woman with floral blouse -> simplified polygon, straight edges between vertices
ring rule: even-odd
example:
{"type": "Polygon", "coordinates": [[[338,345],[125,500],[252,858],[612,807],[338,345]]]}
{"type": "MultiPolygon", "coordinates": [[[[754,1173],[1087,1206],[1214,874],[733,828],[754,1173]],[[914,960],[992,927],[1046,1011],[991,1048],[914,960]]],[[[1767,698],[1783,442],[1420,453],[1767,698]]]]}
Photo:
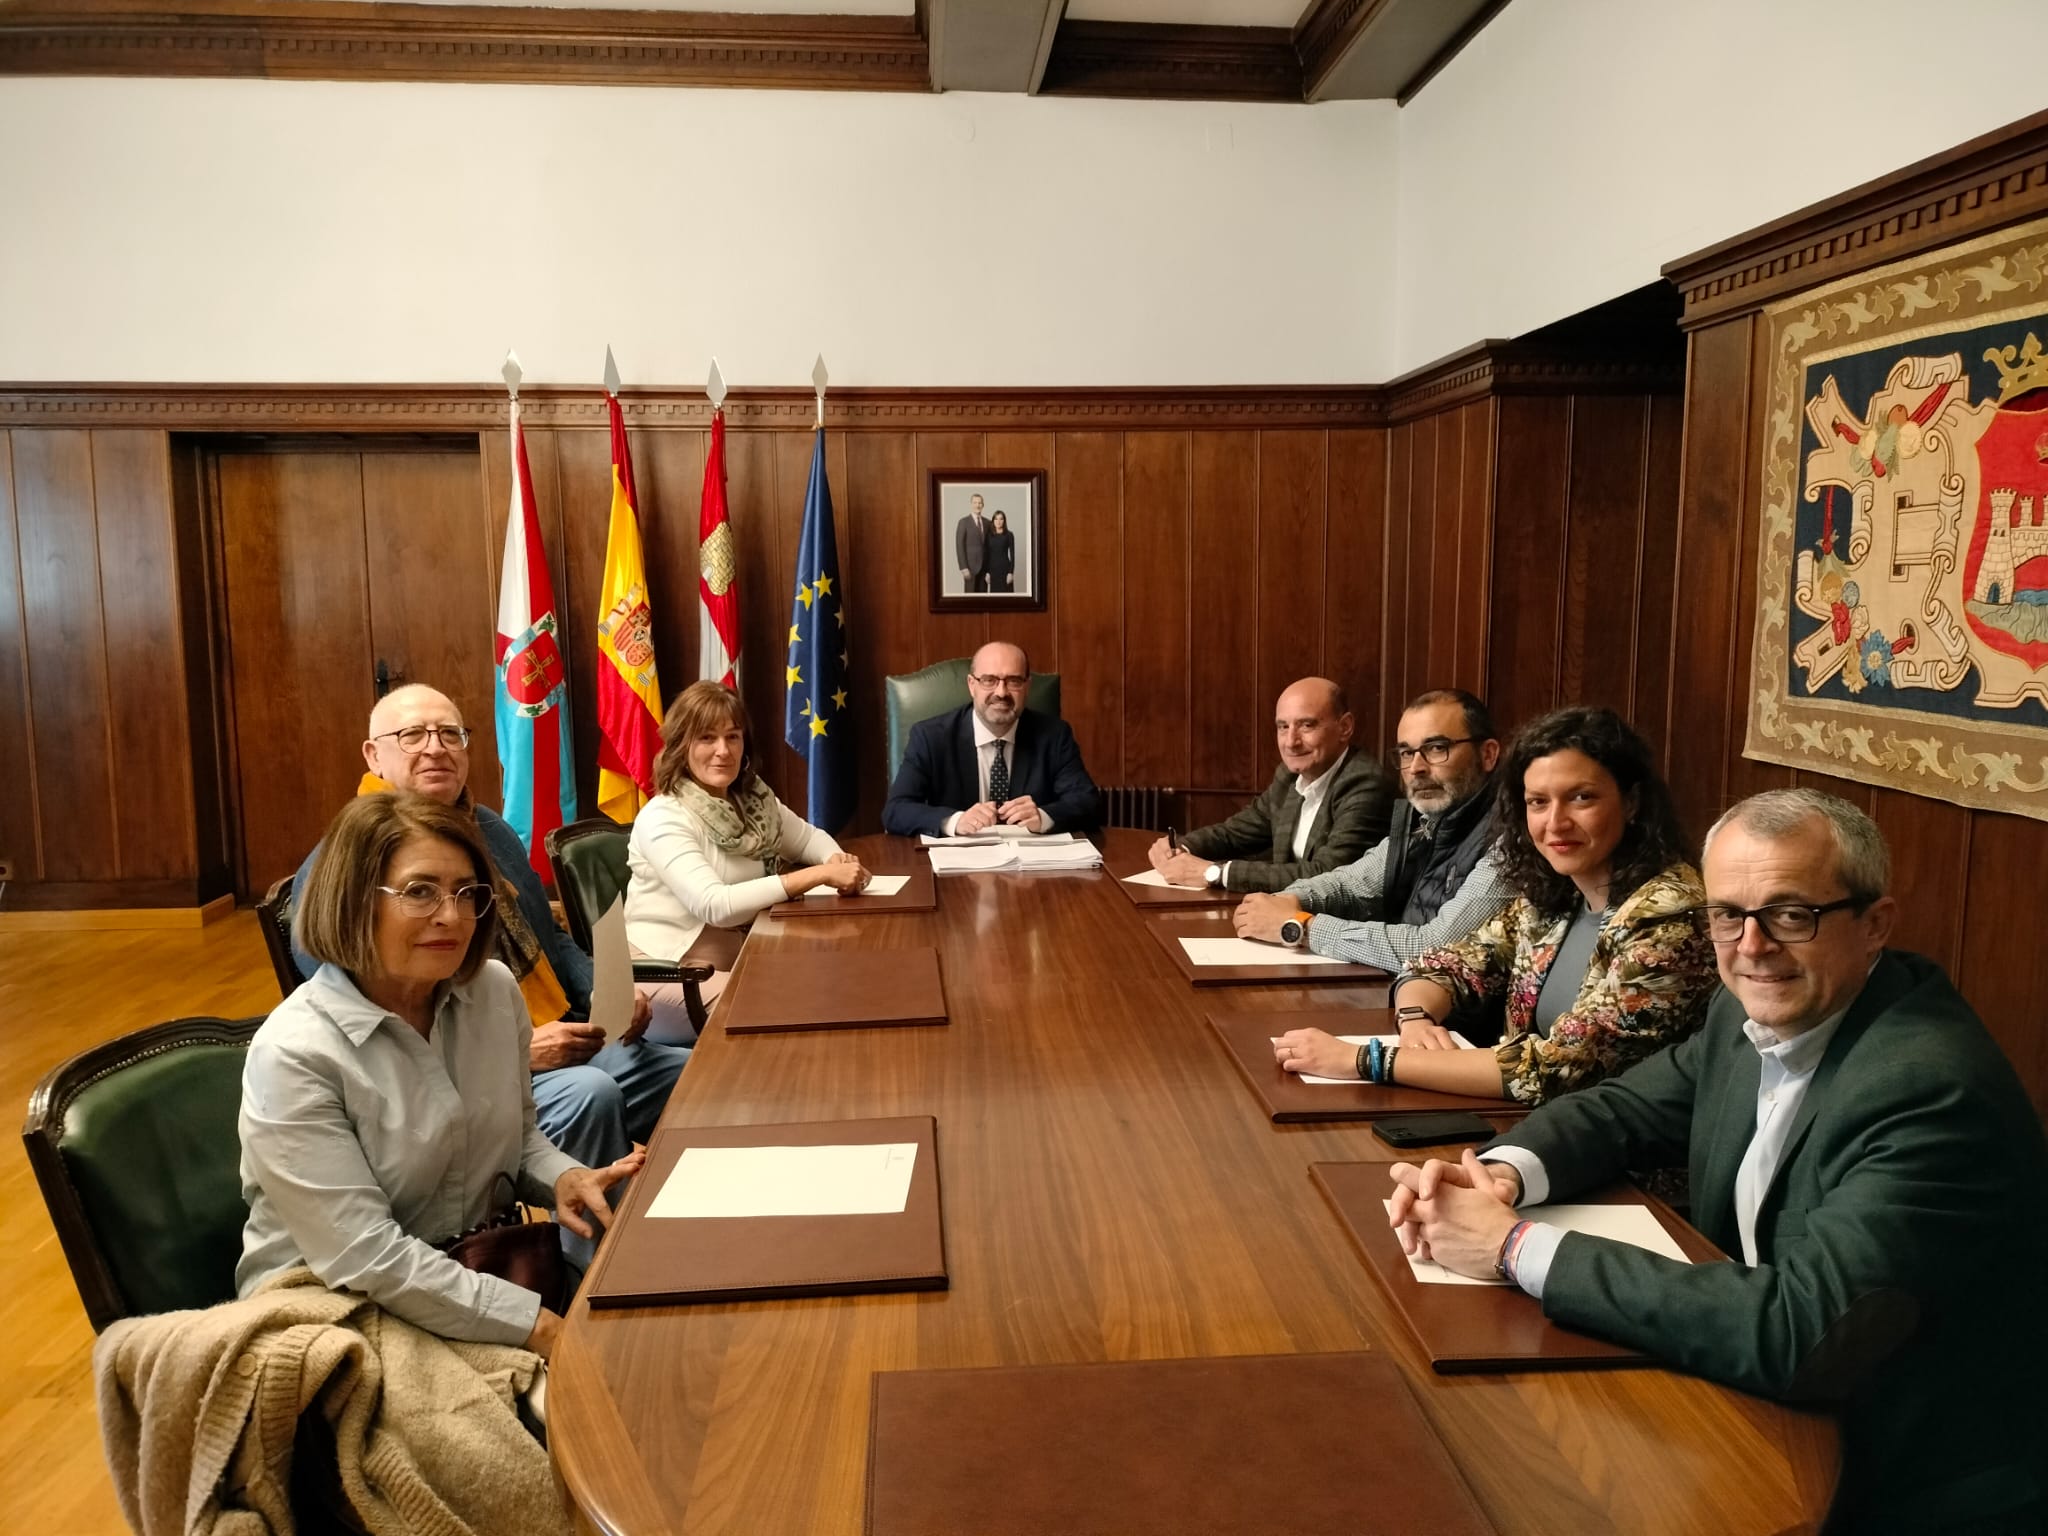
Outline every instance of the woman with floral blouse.
{"type": "Polygon", "coordinates": [[[1393,983],[1392,1000],[1400,1026],[1399,1044],[1356,1046],[1316,1029],[1293,1030],[1276,1041],[1276,1059],[1288,1070],[1534,1104],[1613,1075],[1697,1030],[1717,980],[1713,948],[1696,916],[1705,899],[1698,872],[1689,861],[1667,788],[1655,772],[1647,744],[1611,710],[1576,708],[1552,713],[1525,726],[1508,749],[1496,779],[1497,858],[1518,899],[1461,942],[1425,952],[1393,983]],[[1474,1021],[1499,1017],[1504,1006],[1505,1027],[1491,1050],[1456,1050],[1448,1026],[1485,1038],[1493,1032],[1474,1021]]]}

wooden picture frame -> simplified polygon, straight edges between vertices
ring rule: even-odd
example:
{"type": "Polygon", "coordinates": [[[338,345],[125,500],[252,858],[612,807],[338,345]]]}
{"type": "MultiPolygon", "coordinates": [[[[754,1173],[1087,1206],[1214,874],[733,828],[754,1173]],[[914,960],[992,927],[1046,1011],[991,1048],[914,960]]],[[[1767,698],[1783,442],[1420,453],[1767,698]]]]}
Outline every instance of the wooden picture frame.
{"type": "Polygon", "coordinates": [[[1049,522],[1046,490],[1048,477],[1043,469],[932,469],[928,474],[930,519],[927,531],[931,610],[960,612],[1043,611],[1047,605],[1049,522]]]}

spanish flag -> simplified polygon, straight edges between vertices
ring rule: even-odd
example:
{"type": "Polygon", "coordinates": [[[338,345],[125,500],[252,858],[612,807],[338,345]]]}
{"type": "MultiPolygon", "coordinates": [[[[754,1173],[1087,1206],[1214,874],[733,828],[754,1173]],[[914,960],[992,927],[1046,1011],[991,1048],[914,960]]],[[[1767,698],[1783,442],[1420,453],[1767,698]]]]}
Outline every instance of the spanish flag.
{"type": "Polygon", "coordinates": [[[597,704],[599,727],[599,807],[616,821],[631,823],[640,807],[654,794],[653,769],[658,750],[661,704],[630,454],[621,407],[614,388],[606,388],[612,452],[612,491],[608,540],[599,602],[597,704]]]}

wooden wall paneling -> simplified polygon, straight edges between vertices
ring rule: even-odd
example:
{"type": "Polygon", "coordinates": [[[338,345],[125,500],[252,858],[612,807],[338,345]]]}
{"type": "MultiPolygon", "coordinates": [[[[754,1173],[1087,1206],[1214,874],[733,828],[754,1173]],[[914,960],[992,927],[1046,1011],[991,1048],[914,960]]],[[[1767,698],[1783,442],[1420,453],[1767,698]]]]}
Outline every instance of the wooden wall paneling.
{"type": "Polygon", "coordinates": [[[21,573],[14,507],[12,433],[0,429],[0,782],[13,787],[0,796],[0,858],[12,862],[14,883],[39,880],[43,877],[39,849],[40,786],[35,770],[21,573]]]}
{"type": "MultiPolygon", "coordinates": [[[[571,717],[579,816],[597,815],[598,750],[596,625],[599,621],[604,561],[608,542],[613,477],[608,429],[559,429],[554,435],[561,536],[559,556],[565,579],[556,594],[564,628],[559,640],[570,683],[571,717]]],[[[488,594],[494,612],[496,592],[488,594]]]]}
{"type": "Polygon", "coordinates": [[[1495,509],[1494,462],[1498,402],[1493,397],[1464,407],[1459,557],[1456,573],[1456,630],[1450,671],[1456,685],[1485,698],[1488,686],[1487,665],[1491,622],[1492,550],[1495,509]]]}
{"type": "Polygon", "coordinates": [[[202,904],[233,889],[233,792],[228,775],[230,716],[226,694],[227,667],[217,563],[217,539],[207,487],[209,460],[196,438],[172,436],[168,439],[175,570],[173,575],[183,656],[182,676],[193,797],[195,898],[202,904]]]}
{"type": "Polygon", "coordinates": [[[1398,720],[1408,698],[1406,660],[1409,637],[1408,573],[1413,479],[1414,423],[1399,424],[1388,432],[1388,477],[1381,628],[1382,639],[1379,738],[1390,743],[1395,739],[1398,720]]]}
{"type": "MultiPolygon", "coordinates": [[[[1952,976],[2012,1060],[2041,1114],[2048,1118],[2048,1030],[2042,1029],[2041,999],[2048,994],[2048,947],[2037,940],[2042,869],[2048,868],[2048,823],[2015,816],[1999,816],[1970,840],[1967,885],[1958,904],[1967,920],[1960,923],[1960,960],[1952,976]]],[[[1921,905],[1918,893],[1894,878],[1903,909],[1921,905]]],[[[1992,813],[1976,813],[1975,820],[1986,820],[1992,813]]],[[[1845,791],[1861,787],[1843,783],[1845,791]]]]}
{"type": "MultiPolygon", "coordinates": [[[[1988,815],[1900,791],[1874,788],[1869,811],[1883,833],[1892,855],[1892,889],[1902,895],[1899,919],[1891,943],[1923,954],[1957,974],[1963,951],[1962,935],[1971,915],[1966,911],[1973,843],[1973,818],[1988,815]]],[[[2019,818],[2000,817],[1987,828],[1987,840],[1993,841],[2019,818]]]]}
{"type": "MultiPolygon", "coordinates": [[[[782,637],[786,643],[796,577],[801,573],[808,582],[812,572],[798,573],[796,563],[802,532],[814,439],[811,433],[779,432],[773,434],[774,528],[774,564],[782,574],[782,637]]],[[[807,806],[808,786],[807,755],[788,747],[786,741],[781,749],[786,786],[784,799],[802,815],[807,806]]],[[[772,725],[772,734],[781,736],[785,719],[787,679],[785,674],[772,725]]],[[[786,663],[787,645],[778,659],[786,663]]],[[[827,478],[831,472],[828,447],[827,478]]],[[[842,563],[842,584],[847,572],[842,563]]],[[[835,536],[838,527],[835,507],[835,536]]]]}
{"type": "Polygon", "coordinates": [[[46,789],[63,786],[63,804],[48,803],[42,822],[42,877],[54,882],[118,879],[119,849],[104,629],[93,499],[91,441],[88,432],[20,430],[13,434],[14,495],[37,782],[46,789]]]}
{"type": "Polygon", "coordinates": [[[1438,432],[1435,448],[1433,527],[1425,589],[1429,615],[1426,657],[1427,674],[1434,678],[1455,678],[1461,614],[1458,589],[1468,493],[1463,481],[1466,462],[1465,439],[1480,401],[1437,415],[1438,432]]]}
{"type": "Polygon", "coordinates": [[[92,483],[97,528],[111,745],[119,788],[113,799],[121,879],[186,879],[196,875],[197,854],[183,636],[179,613],[168,437],[158,430],[104,430],[91,433],[92,483]]]}
{"type": "Polygon", "coordinates": [[[1557,691],[1559,703],[1609,707],[1623,713],[1629,708],[1634,655],[1648,396],[1578,395],[1571,402],[1567,537],[1560,555],[1564,570],[1563,620],[1558,653],[1557,691]]]}
{"type": "Polygon", "coordinates": [[[1183,432],[1133,432],[1124,434],[1123,569],[1125,777],[1130,784],[1188,786],[1192,763],[1189,733],[1190,629],[1196,621],[1189,600],[1189,554],[1192,458],[1191,436],[1183,432]]]}
{"type": "Polygon", "coordinates": [[[1247,595],[1246,575],[1257,541],[1258,435],[1248,431],[1198,432],[1191,443],[1192,480],[1189,561],[1192,632],[1189,661],[1191,777],[1197,788],[1249,791],[1262,786],[1264,754],[1243,725],[1269,703],[1256,698],[1256,612],[1247,595]]]}
{"type": "Polygon", "coordinates": [[[338,809],[354,794],[362,769],[361,742],[374,694],[364,531],[361,455],[351,452],[229,452],[215,458],[232,717],[238,839],[237,891],[246,898],[260,895],[276,879],[295,870],[338,809]]]}
{"type": "Polygon", "coordinates": [[[1743,757],[1753,673],[1754,630],[1758,587],[1757,551],[1761,523],[1762,473],[1760,448],[1768,386],[1768,362],[1761,344],[1764,332],[1760,323],[1753,329],[1749,389],[1748,429],[1740,459],[1732,468],[1740,475],[1739,569],[1734,604],[1734,650],[1725,693],[1727,768],[1722,787],[1723,804],[1731,804],[1751,794],[1792,784],[1791,769],[1743,757]]]}
{"type": "Polygon", "coordinates": [[[1510,396],[1500,400],[1492,541],[1493,593],[1490,620],[1487,703],[1504,734],[1558,703],[1557,661],[1563,574],[1560,556],[1565,544],[1571,432],[1568,396],[1510,396]]]}
{"type": "Polygon", "coordinates": [[[1438,523],[1438,438],[1445,429],[1445,415],[1423,417],[1410,425],[1411,437],[1407,558],[1402,574],[1406,588],[1406,643],[1402,652],[1402,698],[1409,698],[1436,684],[1429,653],[1435,625],[1434,584],[1435,555],[1442,533],[1438,523]]]}
{"type": "MultiPolygon", "coordinates": [[[[1042,611],[989,616],[989,637],[1006,638],[1025,647],[1035,669],[1051,672],[1059,671],[1055,611],[1059,595],[1056,589],[1051,593],[1051,603],[1042,611]]],[[[990,466],[1045,470],[1049,489],[1055,468],[1056,435],[1049,432],[992,432],[984,435],[985,462],[990,466]]],[[[1053,505],[1054,519],[1059,517],[1058,505],[1053,505]]],[[[1057,551],[1057,527],[1052,548],[1057,551]]]]}
{"type": "Polygon", "coordinates": [[[1388,434],[1383,428],[1337,429],[1330,432],[1324,571],[1324,602],[1321,671],[1345,688],[1356,720],[1356,748],[1378,754],[1391,744],[1381,732],[1382,598],[1386,571],[1388,434]]]}
{"type": "Polygon", "coordinates": [[[779,563],[777,555],[778,520],[775,471],[776,445],[772,433],[729,430],[726,439],[728,503],[736,544],[742,632],[741,692],[751,718],[758,770],[787,802],[794,758],[780,743],[785,694],[788,615],[793,593],[790,568],[779,563]]]}
{"type": "MultiPolygon", "coordinates": [[[[930,561],[936,557],[931,535],[928,473],[935,469],[981,468],[988,465],[984,435],[977,432],[918,433],[916,438],[917,468],[915,491],[919,511],[918,534],[920,569],[927,584],[922,623],[922,665],[953,657],[969,656],[991,638],[998,638],[1001,616],[982,613],[932,613],[929,604],[930,561]]],[[[1052,557],[1060,560],[1061,534],[1072,525],[1075,515],[1065,504],[1058,486],[1049,479],[1048,497],[1052,524],[1052,557]]],[[[1060,584],[1049,579],[1052,606],[1060,603],[1060,584]]],[[[945,529],[942,535],[950,541],[951,529],[945,529]]]]}
{"type": "Polygon", "coordinates": [[[918,483],[915,440],[909,432],[845,433],[847,464],[844,492],[853,545],[845,577],[849,584],[851,693],[875,728],[863,735],[856,830],[879,830],[882,804],[888,788],[884,678],[916,670],[922,664],[922,617],[928,598],[923,560],[909,553],[920,548],[927,524],[918,483]]]}
{"type": "Polygon", "coordinates": [[[1634,665],[1627,708],[1633,725],[1650,741],[1662,761],[1671,737],[1668,726],[1670,649],[1675,617],[1675,587],[1678,550],[1678,501],[1685,401],[1682,395],[1649,396],[1649,427],[1643,463],[1642,528],[1635,596],[1634,665]]]}
{"type": "Polygon", "coordinates": [[[1289,682],[1318,671],[1322,665],[1328,433],[1288,430],[1261,432],[1259,448],[1258,614],[1259,638],[1257,708],[1253,726],[1262,766],[1257,782],[1269,777],[1277,760],[1271,725],[1273,704],[1289,682]]]}
{"type": "Polygon", "coordinates": [[[1128,783],[1124,761],[1124,705],[1123,438],[1118,432],[1061,432],[1055,449],[1056,473],[1049,495],[1056,521],[1050,553],[1055,570],[1051,579],[1062,679],[1062,711],[1073,730],[1092,778],[1099,784],[1128,783]]]}
{"type": "Polygon", "coordinates": [[[1685,722],[1683,742],[1675,740],[1664,769],[1685,824],[1704,828],[1725,806],[1726,766],[1741,744],[1729,741],[1729,690],[1738,655],[1745,654],[1751,615],[1738,612],[1740,574],[1754,547],[1745,541],[1741,498],[1748,441],[1751,317],[1743,316],[1692,333],[1688,366],[1688,407],[1680,496],[1679,559],[1676,573],[1668,719],[1685,722]]]}
{"type": "Polygon", "coordinates": [[[698,549],[706,434],[689,431],[628,430],[639,502],[640,524],[654,626],[655,650],[664,706],[697,676],[700,607],[698,549]]]}

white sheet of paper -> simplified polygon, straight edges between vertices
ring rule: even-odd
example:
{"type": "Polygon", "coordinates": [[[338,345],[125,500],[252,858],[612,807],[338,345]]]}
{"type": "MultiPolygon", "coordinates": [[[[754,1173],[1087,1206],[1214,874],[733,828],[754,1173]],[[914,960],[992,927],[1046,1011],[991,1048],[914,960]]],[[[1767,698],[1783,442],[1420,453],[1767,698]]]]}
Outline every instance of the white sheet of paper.
{"type": "Polygon", "coordinates": [[[932,867],[936,873],[983,872],[1015,867],[1017,855],[1014,848],[1006,844],[935,846],[930,851],[932,867]]]}
{"type": "Polygon", "coordinates": [[[1148,869],[1135,875],[1124,877],[1124,882],[1145,886],[1193,890],[1204,888],[1181,886],[1169,880],[1157,870],[1148,869]]]}
{"type": "Polygon", "coordinates": [[[613,1043],[631,1025],[634,997],[631,954],[626,932],[624,898],[622,891],[592,927],[593,951],[590,1021],[604,1028],[606,1043],[613,1043]]]}
{"type": "Polygon", "coordinates": [[[1330,957],[1300,950],[1239,938],[1201,938],[1181,937],[1179,942],[1193,964],[1203,966],[1333,965],[1345,963],[1330,957]]]}
{"type": "Polygon", "coordinates": [[[1013,842],[1026,842],[1041,845],[1067,844],[1076,841],[1071,833],[1059,832],[1039,834],[1020,826],[998,824],[979,833],[949,836],[921,834],[921,843],[926,847],[954,846],[959,847],[983,846],[1013,842]]]}
{"type": "Polygon", "coordinates": [[[904,1211],[918,1147],[913,1143],[807,1146],[687,1147],[649,1206],[648,1215],[658,1218],[732,1218],[893,1213],[904,1211]]]}
{"type": "MultiPolygon", "coordinates": [[[[1355,1048],[1366,1043],[1371,1039],[1378,1038],[1384,1046],[1400,1046],[1399,1035],[1384,1035],[1376,1037],[1363,1035],[1336,1035],[1336,1039],[1355,1048]]],[[[1298,1074],[1297,1081],[1311,1085],[1358,1086],[1359,1080],[1355,1078],[1334,1078],[1308,1074],[1298,1074]]],[[[1473,1044],[1459,1033],[1452,1031],[1452,1038],[1458,1049],[1474,1049],[1473,1044]]],[[[1269,1037],[1277,1045],[1279,1037],[1269,1037]]]]}
{"type": "MultiPolygon", "coordinates": [[[[910,876],[906,874],[873,874],[863,895],[890,896],[897,894],[908,884],[910,876]]],[[[823,886],[805,892],[805,899],[827,899],[840,897],[842,893],[828,886],[823,886]]]]}
{"type": "MultiPolygon", "coordinates": [[[[1690,1262],[1648,1206],[1637,1204],[1606,1205],[1561,1204],[1523,1207],[1519,1214],[1533,1221],[1540,1221],[1572,1231],[1627,1243],[1681,1262],[1690,1262]]],[[[1433,1261],[1407,1257],[1413,1276],[1422,1283],[1466,1285],[1505,1285],[1511,1283],[1495,1277],[1478,1279],[1453,1273],[1433,1261]]],[[[1383,1207],[1391,1212],[1391,1201],[1383,1201],[1383,1207]]]]}

